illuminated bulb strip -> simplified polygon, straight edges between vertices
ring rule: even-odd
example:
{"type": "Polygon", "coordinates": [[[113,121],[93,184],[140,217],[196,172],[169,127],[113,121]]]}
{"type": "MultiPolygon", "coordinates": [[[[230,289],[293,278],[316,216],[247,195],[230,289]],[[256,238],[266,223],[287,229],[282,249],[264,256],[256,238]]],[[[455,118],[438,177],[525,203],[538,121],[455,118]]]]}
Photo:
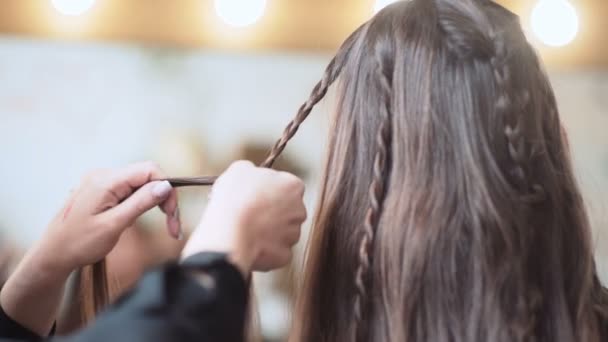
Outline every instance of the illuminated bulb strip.
{"type": "Polygon", "coordinates": [[[531,17],[531,24],[532,30],[536,37],[543,43],[549,46],[557,47],[564,46],[573,41],[577,34],[579,29],[579,19],[575,8],[567,0],[540,0],[534,8],[531,17]]]}
{"type": "Polygon", "coordinates": [[[244,27],[252,25],[260,19],[264,14],[266,7],[266,0],[215,0],[215,9],[218,16],[228,25],[236,27],[244,27]]]}
{"type": "Polygon", "coordinates": [[[78,16],[83,14],[93,7],[95,0],[50,0],[55,9],[62,14],[70,16],[78,16]]]}
{"type": "Polygon", "coordinates": [[[374,13],[378,13],[380,11],[385,7],[397,1],[398,0],[377,0],[374,6],[374,13]]]}

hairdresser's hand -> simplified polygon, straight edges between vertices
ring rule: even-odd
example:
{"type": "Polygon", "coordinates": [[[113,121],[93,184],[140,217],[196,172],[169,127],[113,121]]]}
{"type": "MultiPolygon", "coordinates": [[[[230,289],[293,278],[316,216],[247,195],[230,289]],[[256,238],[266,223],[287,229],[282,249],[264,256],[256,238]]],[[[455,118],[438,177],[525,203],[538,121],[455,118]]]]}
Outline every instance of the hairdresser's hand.
{"type": "Polygon", "coordinates": [[[152,181],[167,177],[155,163],[145,162],[128,166],[124,168],[95,171],[84,177],[80,185],[72,194],[64,207],[52,221],[46,235],[40,244],[42,248],[50,253],[49,257],[57,258],[61,265],[65,265],[70,271],[79,267],[93,263],[102,259],[114,248],[124,230],[133,224],[136,219],[150,209],[158,205],[166,213],[169,232],[173,237],[178,238],[180,234],[180,226],[176,192],[167,181],[152,181]]]}
{"type": "Polygon", "coordinates": [[[64,207],[52,221],[45,235],[36,246],[30,249],[15,271],[8,280],[0,294],[0,302],[5,312],[17,322],[42,336],[48,334],[57,314],[66,281],[70,272],[79,267],[93,263],[105,257],[117,243],[122,232],[134,222],[137,217],[158,204],[168,216],[168,224],[171,235],[177,237],[179,233],[179,224],[176,193],[167,182],[151,181],[166,178],[158,166],[151,163],[143,163],[129,166],[122,169],[98,171],[90,174],[84,178],[81,184],[72,194],[64,207]]]}
{"type": "Polygon", "coordinates": [[[293,245],[299,240],[302,224],[306,218],[306,210],[303,203],[304,185],[300,179],[288,173],[255,167],[251,162],[238,161],[231,165],[228,169],[217,181],[212,190],[212,195],[198,227],[189,240],[182,255],[183,258],[205,251],[225,252],[246,277],[250,271],[266,271],[284,266],[291,260],[293,245]]]}

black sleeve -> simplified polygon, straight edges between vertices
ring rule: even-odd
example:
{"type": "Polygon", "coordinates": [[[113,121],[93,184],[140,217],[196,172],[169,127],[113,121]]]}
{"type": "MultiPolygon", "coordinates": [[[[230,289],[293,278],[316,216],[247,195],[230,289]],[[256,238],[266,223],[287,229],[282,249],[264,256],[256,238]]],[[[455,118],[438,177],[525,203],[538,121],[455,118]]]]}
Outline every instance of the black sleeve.
{"type": "MultiPolygon", "coordinates": [[[[214,253],[202,253],[189,258],[180,265],[168,265],[161,269],[147,273],[134,289],[120,299],[96,320],[90,327],[71,336],[52,338],[44,341],[56,342],[170,342],[243,341],[245,315],[248,295],[247,286],[240,272],[226,260],[225,255],[214,253]]],[[[18,337],[18,341],[42,341],[26,336],[18,337]]],[[[6,335],[0,330],[0,337],[15,337],[6,335]]]]}
{"type": "Polygon", "coordinates": [[[29,330],[18,323],[8,316],[0,306],[0,338],[5,339],[10,339],[28,341],[37,341],[41,338],[37,334],[29,330]]]}

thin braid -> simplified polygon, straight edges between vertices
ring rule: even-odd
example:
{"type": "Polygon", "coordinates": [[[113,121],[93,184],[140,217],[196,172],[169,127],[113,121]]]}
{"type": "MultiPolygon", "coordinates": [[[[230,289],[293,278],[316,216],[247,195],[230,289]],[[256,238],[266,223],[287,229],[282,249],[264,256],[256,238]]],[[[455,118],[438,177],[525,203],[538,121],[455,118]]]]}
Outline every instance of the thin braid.
{"type": "Polygon", "coordinates": [[[513,163],[510,174],[522,196],[522,199],[527,202],[536,202],[544,200],[544,192],[543,187],[539,184],[530,184],[526,170],[526,166],[530,158],[530,150],[525,139],[523,111],[530,100],[530,96],[528,91],[524,91],[521,95],[514,99],[509,96],[509,89],[515,89],[512,85],[510,72],[508,64],[506,60],[507,56],[505,42],[503,38],[493,34],[493,40],[495,43],[495,54],[490,60],[498,92],[498,96],[495,105],[495,109],[498,115],[503,118],[505,125],[504,133],[507,141],[509,155],[513,163]]]}
{"type": "Polygon", "coordinates": [[[287,144],[296,133],[301,125],[306,119],[312,111],[315,105],[319,103],[326,95],[330,86],[335,82],[343,69],[355,43],[366,25],[365,24],[360,27],[348,37],[339,50],[334,58],[329,63],[322,78],[313,89],[309,98],[299,109],[295,117],[286,127],[281,138],[275,143],[266,159],[260,166],[269,168],[272,167],[275,161],[283,151],[287,144]]]}
{"type": "MultiPolygon", "coordinates": [[[[530,100],[529,92],[525,90],[518,96],[512,99],[509,95],[510,89],[516,89],[512,81],[508,64],[505,42],[504,38],[492,33],[492,37],[495,44],[495,54],[490,60],[498,92],[495,107],[498,115],[503,118],[505,127],[504,132],[508,147],[508,153],[513,165],[509,173],[515,183],[516,187],[520,194],[522,200],[526,203],[536,203],[544,200],[545,194],[543,187],[535,183],[531,185],[526,166],[530,161],[532,151],[527,144],[524,129],[525,109],[530,100]]],[[[528,284],[525,297],[519,299],[518,309],[521,313],[519,322],[514,331],[519,341],[536,342],[536,326],[539,320],[538,315],[542,304],[543,296],[539,289],[533,284],[528,284]]]]}
{"type": "Polygon", "coordinates": [[[390,145],[392,137],[391,116],[391,95],[392,91],[391,80],[384,69],[382,61],[377,55],[377,77],[379,81],[381,104],[379,113],[381,121],[376,139],[376,146],[377,150],[374,158],[373,171],[373,176],[369,191],[370,206],[366,213],[362,238],[359,247],[359,264],[355,276],[356,293],[354,298],[355,332],[357,340],[364,340],[367,332],[364,326],[364,309],[368,303],[368,290],[370,274],[369,270],[372,262],[373,246],[377,228],[381,215],[385,195],[387,180],[387,169],[390,145]]]}

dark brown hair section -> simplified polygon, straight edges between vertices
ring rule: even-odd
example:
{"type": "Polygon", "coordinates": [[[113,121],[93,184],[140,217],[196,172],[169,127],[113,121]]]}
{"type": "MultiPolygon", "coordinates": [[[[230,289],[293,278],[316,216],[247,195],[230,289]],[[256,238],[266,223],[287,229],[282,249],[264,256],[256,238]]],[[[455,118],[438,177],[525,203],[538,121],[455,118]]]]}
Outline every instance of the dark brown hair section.
{"type": "Polygon", "coordinates": [[[606,291],[599,282],[593,258],[590,227],[580,192],[576,183],[553,92],[537,56],[523,34],[517,16],[490,0],[402,0],[384,9],[349,38],[273,150],[266,164],[270,166],[332,83],[340,77],[339,105],[330,134],[325,172],[296,311],[292,341],[602,341],[608,339],[606,291]]]}

